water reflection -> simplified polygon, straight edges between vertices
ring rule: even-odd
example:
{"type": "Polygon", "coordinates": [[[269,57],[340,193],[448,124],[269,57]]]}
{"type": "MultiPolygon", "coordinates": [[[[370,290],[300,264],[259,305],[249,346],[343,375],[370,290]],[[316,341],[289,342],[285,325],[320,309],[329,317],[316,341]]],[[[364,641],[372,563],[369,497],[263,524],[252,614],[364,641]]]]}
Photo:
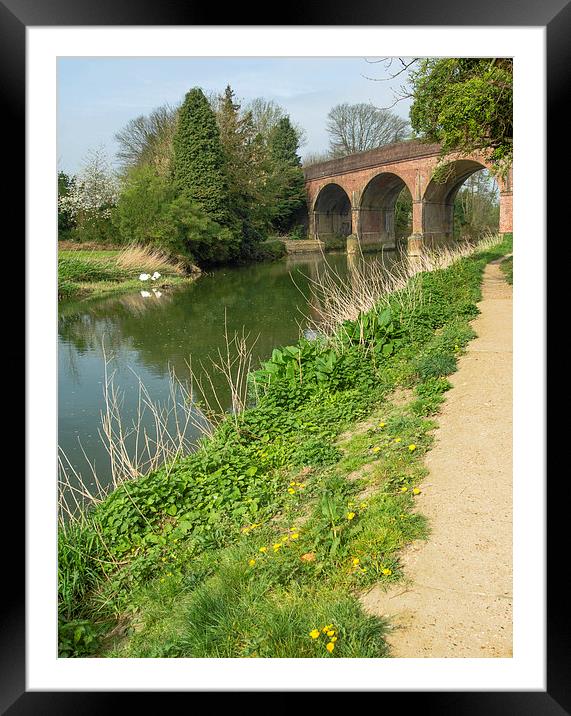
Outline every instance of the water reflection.
{"type": "MultiPolygon", "coordinates": [[[[79,471],[87,471],[83,449],[104,480],[109,467],[108,457],[99,435],[103,405],[104,364],[106,355],[110,360],[115,384],[122,390],[122,412],[129,421],[136,415],[139,379],[143,382],[153,400],[166,400],[169,391],[171,370],[183,382],[189,379],[188,362],[196,369],[209,366],[220,350],[225,350],[224,332],[250,334],[250,342],[256,341],[252,355],[254,368],[271,354],[272,348],[293,343],[301,336],[315,337],[315,327],[307,325],[319,318],[320,308],[310,296],[310,285],[326,268],[335,273],[339,280],[347,280],[361,261],[374,261],[375,257],[350,256],[344,254],[314,254],[292,256],[277,262],[219,269],[206,274],[193,284],[146,297],[137,292],[86,304],[69,302],[61,305],[59,320],[58,382],[59,400],[59,444],[79,471]]],[[[225,407],[231,408],[231,396],[221,375],[211,372],[210,378],[225,407]]]]}

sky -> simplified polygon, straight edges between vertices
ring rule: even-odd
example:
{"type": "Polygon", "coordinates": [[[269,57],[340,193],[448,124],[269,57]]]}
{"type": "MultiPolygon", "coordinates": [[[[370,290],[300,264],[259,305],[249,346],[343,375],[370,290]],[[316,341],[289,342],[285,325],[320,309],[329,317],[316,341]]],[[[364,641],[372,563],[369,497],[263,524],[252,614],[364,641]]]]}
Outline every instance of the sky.
{"type": "MultiPolygon", "coordinates": [[[[222,93],[227,84],[231,86],[238,101],[244,104],[257,97],[275,101],[289,114],[292,121],[305,129],[307,141],[300,151],[301,156],[326,151],[330,139],[325,128],[328,111],[337,104],[367,102],[385,108],[393,104],[395,97],[394,91],[402,84],[402,78],[387,82],[383,63],[375,63],[373,58],[356,57],[306,58],[296,57],[282,58],[238,57],[234,58],[174,57],[109,58],[105,57],[79,58],[58,58],[58,102],[57,141],[58,170],[71,174],[77,174],[91,149],[104,148],[110,161],[114,165],[117,146],[113,136],[133,118],[148,114],[156,107],[166,104],[179,104],[190,89],[197,86],[207,93],[222,93]]],[[[410,101],[404,99],[392,108],[393,112],[408,120],[410,101]]]]}

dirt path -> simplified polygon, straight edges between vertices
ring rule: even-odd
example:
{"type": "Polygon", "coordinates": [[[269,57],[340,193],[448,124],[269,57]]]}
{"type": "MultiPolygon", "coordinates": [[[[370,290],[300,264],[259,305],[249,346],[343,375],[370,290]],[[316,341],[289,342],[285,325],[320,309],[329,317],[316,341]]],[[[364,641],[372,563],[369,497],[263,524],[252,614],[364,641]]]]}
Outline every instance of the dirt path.
{"type": "Polygon", "coordinates": [[[438,420],[435,448],[425,457],[430,473],[421,486],[422,492],[418,498],[418,510],[429,518],[432,531],[428,541],[412,545],[401,555],[406,581],[389,593],[376,586],[361,599],[368,611],[389,617],[393,627],[388,639],[393,657],[512,657],[512,291],[498,266],[490,263],[485,270],[480,315],[472,324],[478,336],[469,344],[467,353],[459,359],[458,371],[449,378],[453,384],[438,420]]]}

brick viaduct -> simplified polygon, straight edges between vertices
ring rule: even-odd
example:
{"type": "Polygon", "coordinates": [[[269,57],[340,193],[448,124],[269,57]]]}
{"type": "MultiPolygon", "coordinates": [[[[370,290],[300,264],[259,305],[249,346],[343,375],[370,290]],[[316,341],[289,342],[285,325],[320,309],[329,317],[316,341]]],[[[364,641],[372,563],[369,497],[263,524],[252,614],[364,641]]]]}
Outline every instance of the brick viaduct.
{"type": "MultiPolygon", "coordinates": [[[[410,251],[423,245],[437,246],[452,240],[454,199],[462,184],[471,174],[484,168],[491,168],[489,163],[481,154],[461,155],[449,155],[446,159],[446,180],[437,182],[432,177],[440,157],[440,145],[408,141],[385,146],[374,150],[316,164],[304,169],[308,202],[309,224],[309,237],[327,242],[328,238],[355,234],[362,245],[375,244],[389,249],[395,246],[394,206],[399,193],[406,186],[410,192],[413,204],[412,235],[408,241],[410,251]]],[[[512,232],[512,170],[505,179],[497,179],[500,196],[499,232],[512,232]]]]}

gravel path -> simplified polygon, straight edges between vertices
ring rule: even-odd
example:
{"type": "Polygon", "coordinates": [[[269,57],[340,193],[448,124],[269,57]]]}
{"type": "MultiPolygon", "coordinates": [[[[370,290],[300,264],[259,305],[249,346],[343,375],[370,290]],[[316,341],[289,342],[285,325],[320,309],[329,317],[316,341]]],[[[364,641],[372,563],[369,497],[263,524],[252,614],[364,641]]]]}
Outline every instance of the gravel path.
{"type": "Polygon", "coordinates": [[[507,284],[497,264],[486,266],[482,289],[481,313],[472,323],[478,337],[470,343],[466,354],[459,359],[458,371],[449,377],[452,385],[438,420],[435,447],[425,457],[430,473],[421,486],[422,492],[417,499],[418,510],[428,517],[432,532],[427,542],[416,542],[402,553],[405,581],[389,592],[375,587],[361,598],[365,608],[372,613],[388,617],[393,627],[387,639],[394,657],[512,657],[512,287],[507,284]]]}

